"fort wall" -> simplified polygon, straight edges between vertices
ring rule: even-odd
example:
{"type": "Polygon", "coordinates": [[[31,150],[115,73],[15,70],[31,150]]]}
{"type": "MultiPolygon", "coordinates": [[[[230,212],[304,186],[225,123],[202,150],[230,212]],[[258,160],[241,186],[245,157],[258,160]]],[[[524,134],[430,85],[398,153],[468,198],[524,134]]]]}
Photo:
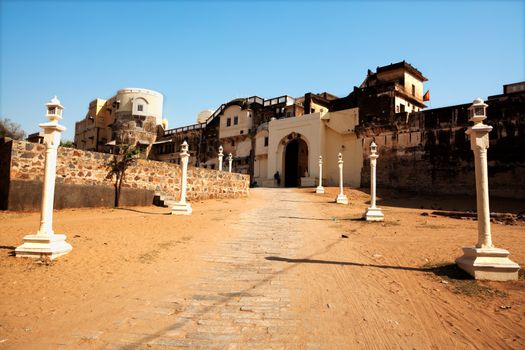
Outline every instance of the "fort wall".
{"type": "MultiPolygon", "coordinates": [[[[59,147],[58,152],[55,198],[55,208],[90,207],[112,207],[114,202],[114,179],[108,179],[109,163],[114,155],[59,147]]],[[[0,165],[0,210],[38,210],[40,206],[45,159],[45,145],[12,140],[0,145],[1,160],[0,165]]],[[[177,164],[146,160],[139,160],[127,169],[121,197],[121,206],[151,205],[156,191],[178,200],[180,194],[181,167],[177,164]]],[[[221,172],[208,169],[188,167],[187,197],[189,201],[216,198],[230,198],[247,196],[249,192],[249,176],[235,173],[221,172]]]]}
{"type": "MultiPolygon", "coordinates": [[[[392,125],[358,127],[357,132],[363,139],[363,166],[361,176],[361,187],[368,187],[370,183],[369,144],[373,139],[378,146],[379,156],[377,166],[377,185],[380,192],[380,187],[418,193],[453,194],[476,195],[474,162],[469,140],[465,132],[468,126],[467,104],[441,110],[425,111],[425,113],[399,114],[392,125]]],[[[520,199],[525,198],[525,125],[522,114],[511,113],[515,118],[489,108],[489,117],[485,122],[494,128],[489,134],[490,140],[488,156],[489,190],[491,196],[520,199]]]]}

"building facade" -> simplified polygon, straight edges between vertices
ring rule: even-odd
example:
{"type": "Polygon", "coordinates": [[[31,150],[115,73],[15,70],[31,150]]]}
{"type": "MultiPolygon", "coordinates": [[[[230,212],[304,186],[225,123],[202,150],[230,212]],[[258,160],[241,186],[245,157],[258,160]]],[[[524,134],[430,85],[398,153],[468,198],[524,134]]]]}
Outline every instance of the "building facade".
{"type": "MultiPolygon", "coordinates": [[[[284,95],[268,99],[258,96],[234,99],[221,105],[213,112],[200,113],[195,124],[168,130],[159,124],[161,112],[153,113],[156,109],[139,110],[139,104],[144,104],[133,89],[123,89],[108,101],[96,100],[91,103],[87,117],[76,125],[79,138],[74,137],[78,147],[96,147],[98,139],[99,146],[114,142],[148,143],[150,159],[179,163],[179,154],[181,142],[188,141],[190,151],[190,166],[218,169],[218,151],[221,144],[224,150],[223,169],[227,169],[227,159],[230,152],[233,157],[233,171],[250,175],[251,186],[277,186],[274,176],[279,173],[282,187],[312,186],[317,184],[319,155],[323,157],[323,183],[329,186],[338,184],[338,153],[342,153],[344,162],[344,182],[346,186],[367,186],[369,179],[369,145],[373,139],[378,146],[381,159],[378,163],[378,186],[426,192],[435,190],[441,192],[453,189],[455,193],[472,192],[470,187],[472,159],[469,143],[464,133],[468,126],[467,108],[472,103],[426,110],[424,84],[427,80],[421,72],[406,62],[402,61],[369,71],[361,84],[353,88],[347,96],[339,97],[329,93],[308,93],[298,97],[284,95]]],[[[491,137],[489,168],[495,175],[490,186],[502,196],[525,196],[520,191],[508,190],[508,183],[522,183],[525,190],[525,178],[517,176],[517,169],[525,169],[525,159],[521,151],[525,145],[525,82],[504,85],[503,94],[488,97],[487,123],[494,127],[491,137]]],[[[154,94],[146,95],[149,103],[155,103],[154,94]]]]}
{"type": "Polygon", "coordinates": [[[155,91],[139,88],[126,88],[117,91],[116,95],[106,100],[98,98],[90,102],[85,118],[75,124],[75,137],[74,142],[77,148],[84,150],[107,152],[111,151],[114,146],[123,144],[136,145],[143,147],[147,156],[159,133],[161,134],[165,126],[162,115],[163,111],[163,95],[155,91]]]}
{"type": "Polygon", "coordinates": [[[375,73],[370,71],[360,87],[355,87],[348,96],[341,98],[327,92],[317,94],[309,93],[296,98],[286,95],[268,99],[257,96],[232,100],[220,106],[206,121],[185,127],[166,131],[153,146],[153,156],[160,160],[168,159],[177,161],[178,155],[169,153],[178,151],[183,140],[187,140],[195,154],[194,165],[203,167],[218,168],[218,149],[222,144],[226,160],[228,153],[232,154],[234,171],[251,175],[252,186],[275,186],[274,175],[278,174],[282,179],[281,186],[297,186],[314,183],[318,173],[319,155],[324,157],[325,181],[326,185],[335,185],[338,180],[337,153],[342,152],[345,162],[345,185],[359,186],[363,161],[362,145],[355,132],[356,126],[361,124],[361,115],[366,123],[392,121],[397,113],[407,114],[425,108],[423,101],[423,84],[427,79],[415,68],[404,61],[379,68],[375,73]]]}

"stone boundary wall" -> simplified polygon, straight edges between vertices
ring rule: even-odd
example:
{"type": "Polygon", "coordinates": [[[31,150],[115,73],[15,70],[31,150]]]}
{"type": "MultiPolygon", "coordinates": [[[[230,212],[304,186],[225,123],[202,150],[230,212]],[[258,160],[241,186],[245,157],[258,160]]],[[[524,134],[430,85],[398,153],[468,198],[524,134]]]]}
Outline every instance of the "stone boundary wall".
{"type": "MultiPolygon", "coordinates": [[[[55,208],[88,207],[112,207],[114,202],[114,180],[106,179],[109,169],[106,165],[114,155],[59,147],[58,152],[56,185],[55,192],[55,208]]],[[[1,160],[0,165],[0,210],[38,210],[40,206],[45,159],[45,145],[13,140],[0,145],[1,160]]],[[[147,160],[139,160],[136,164],[127,169],[121,197],[121,206],[148,205],[153,203],[154,194],[158,192],[178,200],[180,193],[181,167],[176,164],[147,160]]],[[[224,172],[208,169],[188,167],[187,197],[189,201],[216,198],[233,198],[249,195],[249,175],[224,172]]]]}
{"type": "MultiPolygon", "coordinates": [[[[420,113],[407,122],[397,122],[395,130],[391,128],[371,127],[361,128],[360,135],[363,139],[364,162],[361,174],[361,187],[370,187],[369,143],[374,139],[378,146],[379,157],[377,163],[377,188],[391,188],[414,193],[476,195],[473,153],[470,148],[470,142],[465,133],[468,123],[466,111],[462,123],[452,123],[447,120],[436,123],[420,113]]],[[[489,133],[490,145],[488,152],[489,191],[491,196],[506,198],[525,199],[525,128],[525,124],[518,122],[505,124],[488,119],[488,123],[495,128],[489,133]]]]}

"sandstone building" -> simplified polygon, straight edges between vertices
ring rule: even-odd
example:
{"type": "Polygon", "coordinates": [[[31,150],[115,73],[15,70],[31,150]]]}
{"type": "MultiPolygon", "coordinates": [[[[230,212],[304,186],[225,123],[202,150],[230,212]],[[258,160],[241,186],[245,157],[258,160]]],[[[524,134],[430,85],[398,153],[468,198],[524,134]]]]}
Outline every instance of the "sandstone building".
{"type": "Polygon", "coordinates": [[[98,98],[90,102],[85,118],[76,123],[74,143],[78,149],[93,151],[111,151],[113,146],[121,144],[128,144],[139,145],[145,149],[147,154],[158,134],[162,134],[164,128],[162,116],[163,110],[163,97],[160,93],[150,90],[138,88],[126,88],[118,91],[116,95],[106,100],[98,98]]]}
{"type": "MultiPolygon", "coordinates": [[[[162,108],[157,114],[139,113],[132,102],[141,89],[122,89],[111,100],[94,100],[85,119],[77,124],[75,140],[78,148],[109,151],[114,144],[130,143],[147,145],[150,159],[179,163],[180,146],[185,139],[190,145],[190,165],[205,168],[218,169],[218,149],[221,144],[224,149],[224,162],[230,152],[233,156],[233,171],[250,175],[251,186],[275,186],[274,174],[279,171],[282,186],[312,186],[316,184],[319,155],[324,158],[323,183],[329,186],[338,183],[337,153],[341,152],[345,161],[344,172],[345,186],[367,186],[369,179],[368,148],[371,141],[375,139],[381,158],[377,170],[377,183],[379,187],[389,187],[421,192],[472,193],[472,157],[465,131],[468,125],[467,107],[472,103],[426,110],[424,88],[425,76],[409,63],[402,61],[369,71],[360,85],[353,88],[347,96],[339,97],[327,92],[306,94],[296,97],[285,95],[267,99],[259,96],[234,99],[221,105],[213,112],[209,111],[200,113],[195,124],[166,130],[166,124],[162,125],[162,108]],[[129,90],[127,99],[122,96],[129,90]]],[[[503,94],[488,97],[487,123],[494,127],[491,137],[489,176],[491,193],[507,197],[525,198],[525,178],[517,175],[525,169],[525,159],[521,151],[525,146],[525,82],[504,85],[503,94]],[[509,188],[508,183],[515,183],[517,188],[509,188]]],[[[153,93],[144,97],[150,103],[163,103],[153,93]]]]}
{"type": "Polygon", "coordinates": [[[162,160],[178,161],[177,151],[181,142],[187,140],[195,154],[193,161],[196,166],[216,168],[218,147],[222,144],[225,154],[233,153],[235,171],[252,175],[252,185],[274,186],[274,173],[279,172],[284,186],[312,185],[318,173],[317,163],[320,155],[324,155],[326,184],[335,184],[337,180],[337,153],[342,152],[346,163],[345,178],[348,185],[359,186],[363,161],[362,142],[355,133],[355,128],[360,122],[360,118],[367,123],[382,120],[392,120],[396,114],[416,112],[425,107],[423,100],[423,84],[427,79],[415,68],[405,61],[378,68],[375,73],[369,71],[366,79],[347,96],[340,98],[327,92],[317,94],[309,93],[296,98],[286,95],[267,99],[257,96],[235,99],[220,106],[206,121],[182,128],[167,130],[154,144],[151,158],[162,160]]]}

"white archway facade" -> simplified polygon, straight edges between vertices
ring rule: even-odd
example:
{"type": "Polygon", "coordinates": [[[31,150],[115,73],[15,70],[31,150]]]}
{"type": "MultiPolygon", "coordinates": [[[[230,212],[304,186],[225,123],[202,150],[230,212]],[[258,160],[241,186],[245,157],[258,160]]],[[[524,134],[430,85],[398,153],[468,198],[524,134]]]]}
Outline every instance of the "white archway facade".
{"type": "MultiPolygon", "coordinates": [[[[317,161],[322,152],[321,146],[324,142],[324,126],[319,113],[315,113],[310,115],[294,118],[288,118],[269,121],[269,139],[268,152],[267,175],[267,179],[272,179],[277,171],[281,176],[285,175],[285,150],[288,143],[298,138],[306,143],[308,154],[308,163],[307,170],[310,177],[318,176],[318,170],[317,161]]],[[[284,186],[284,181],[281,181],[281,186],[284,186]]]]}
{"type": "MultiPolygon", "coordinates": [[[[337,186],[339,179],[338,161],[337,157],[338,153],[342,153],[344,161],[344,172],[343,177],[345,186],[360,187],[361,172],[363,165],[363,143],[357,137],[354,131],[355,127],[358,123],[358,114],[357,109],[325,113],[314,113],[298,117],[278,119],[270,121],[268,127],[268,147],[261,152],[267,152],[266,171],[261,167],[260,177],[257,182],[264,187],[275,187],[274,174],[279,171],[281,179],[281,187],[285,187],[286,171],[286,148],[289,143],[298,138],[306,144],[308,161],[307,171],[309,176],[305,177],[301,174],[301,186],[314,187],[318,185],[319,169],[318,163],[319,156],[323,156],[323,184],[327,186],[337,186]]],[[[305,166],[300,166],[300,172],[305,166]]]]}

